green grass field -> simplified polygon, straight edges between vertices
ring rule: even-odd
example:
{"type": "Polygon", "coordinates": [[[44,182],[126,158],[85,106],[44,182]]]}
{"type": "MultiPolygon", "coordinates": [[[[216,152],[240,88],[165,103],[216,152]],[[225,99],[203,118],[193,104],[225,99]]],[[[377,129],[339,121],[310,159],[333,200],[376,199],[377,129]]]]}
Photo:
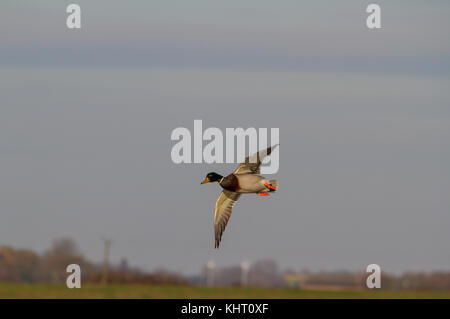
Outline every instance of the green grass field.
{"type": "Polygon", "coordinates": [[[381,290],[371,291],[317,291],[293,289],[244,288],[232,287],[217,287],[211,288],[203,287],[181,286],[161,286],[139,285],[110,285],[106,286],[96,285],[85,285],[78,289],[70,289],[62,285],[34,284],[12,284],[0,283],[0,298],[189,298],[193,299],[198,298],[450,298],[450,292],[414,291],[385,291],[381,290]]]}

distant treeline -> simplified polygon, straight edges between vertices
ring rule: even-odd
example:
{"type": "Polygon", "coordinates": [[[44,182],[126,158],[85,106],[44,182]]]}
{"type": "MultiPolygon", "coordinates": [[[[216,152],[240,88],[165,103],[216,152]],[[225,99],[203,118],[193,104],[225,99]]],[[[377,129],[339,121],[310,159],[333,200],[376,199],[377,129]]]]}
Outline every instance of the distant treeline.
{"type": "MultiPolygon", "coordinates": [[[[367,289],[366,284],[367,273],[342,271],[332,272],[318,272],[286,270],[282,271],[275,260],[260,260],[250,264],[244,273],[241,265],[209,269],[205,266],[198,276],[185,277],[181,274],[172,272],[162,269],[149,272],[130,266],[124,258],[118,265],[112,264],[108,266],[107,283],[177,284],[228,286],[239,286],[243,285],[265,287],[290,287],[304,289],[317,289],[321,290],[334,289],[367,289]]],[[[50,248],[40,255],[29,249],[17,249],[9,247],[0,247],[0,282],[27,282],[32,283],[41,282],[65,284],[68,274],[65,267],[70,264],[78,264],[82,270],[82,283],[100,283],[104,277],[104,268],[100,265],[87,260],[79,251],[73,240],[63,238],[54,240],[50,248]]],[[[381,281],[381,289],[392,290],[429,290],[450,291],[450,271],[436,271],[434,272],[407,272],[400,275],[389,274],[382,272],[381,281]]]]}
{"type": "MultiPolygon", "coordinates": [[[[245,282],[250,286],[281,287],[290,287],[303,289],[322,290],[358,290],[367,289],[366,281],[369,274],[365,272],[353,272],[345,271],[323,272],[300,271],[286,270],[281,272],[275,260],[260,260],[250,265],[245,282]]],[[[381,289],[390,290],[423,290],[450,291],[450,271],[435,271],[433,272],[407,272],[400,275],[396,275],[382,272],[381,279],[381,289]]],[[[217,267],[214,271],[213,277],[214,285],[223,286],[238,286],[242,284],[243,280],[243,271],[239,265],[226,267],[217,267]]],[[[195,284],[207,282],[208,270],[205,266],[202,275],[198,278],[191,278],[191,282],[195,284]]]]}
{"type": "MultiPolygon", "coordinates": [[[[369,274],[364,272],[350,272],[343,271],[339,272],[314,272],[316,273],[304,272],[285,274],[286,281],[295,286],[306,288],[318,288],[327,286],[345,289],[367,289],[366,284],[366,279],[369,274]]],[[[381,288],[387,290],[423,290],[450,291],[450,271],[436,271],[432,272],[408,272],[398,275],[382,273],[381,278],[381,288]]]]}
{"type": "MultiPolygon", "coordinates": [[[[82,270],[82,279],[83,283],[96,282],[101,282],[103,277],[103,270],[102,266],[86,260],[79,251],[75,243],[70,239],[63,238],[54,240],[50,248],[42,254],[38,254],[32,250],[26,249],[17,249],[10,247],[0,247],[0,282],[28,282],[33,283],[37,282],[58,283],[65,284],[68,274],[66,270],[67,265],[72,264],[78,264],[82,270]]],[[[146,272],[134,267],[129,267],[126,261],[122,261],[120,265],[109,265],[108,269],[107,282],[112,283],[178,284],[186,283],[182,276],[175,273],[163,270],[159,270],[152,272],[146,272]]]]}

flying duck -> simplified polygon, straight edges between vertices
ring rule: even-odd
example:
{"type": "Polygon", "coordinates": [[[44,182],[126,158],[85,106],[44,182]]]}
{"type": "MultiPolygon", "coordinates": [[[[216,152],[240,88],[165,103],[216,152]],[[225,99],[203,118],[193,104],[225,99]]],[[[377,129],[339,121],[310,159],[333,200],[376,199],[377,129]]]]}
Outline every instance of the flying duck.
{"type": "Polygon", "coordinates": [[[270,155],[273,150],[278,146],[278,144],[247,157],[238,167],[234,172],[225,177],[213,172],[207,174],[205,179],[200,183],[203,184],[213,182],[218,182],[223,189],[217,200],[215,205],[214,218],[215,248],[219,248],[219,246],[224,230],[231,215],[233,207],[241,194],[250,193],[254,193],[260,196],[268,196],[270,192],[276,191],[278,187],[278,180],[270,180],[260,175],[260,167],[261,163],[266,156],[270,155]]]}

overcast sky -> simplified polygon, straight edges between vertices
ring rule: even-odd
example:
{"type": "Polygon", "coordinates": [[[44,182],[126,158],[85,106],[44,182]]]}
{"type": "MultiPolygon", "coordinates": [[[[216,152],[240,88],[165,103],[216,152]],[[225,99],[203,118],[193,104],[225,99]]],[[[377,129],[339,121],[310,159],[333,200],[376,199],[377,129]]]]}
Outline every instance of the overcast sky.
{"type": "Polygon", "coordinates": [[[113,238],[112,257],[114,263],[126,256],[130,263],[150,270],[160,266],[195,274],[209,259],[221,266],[268,257],[276,259],[283,267],[334,270],[339,269],[362,270],[372,262],[389,271],[450,269],[450,144],[450,1],[378,1],[382,10],[382,30],[368,30],[365,25],[367,1],[275,1],[133,1],[76,1],[82,8],[82,30],[68,30],[65,25],[67,1],[2,1],[0,5],[0,244],[43,251],[55,237],[72,237],[86,256],[99,262],[103,256],[102,237],[113,238]],[[280,127],[280,173],[268,177],[280,180],[280,191],[270,197],[242,196],[235,207],[219,250],[213,250],[213,207],[221,188],[216,184],[199,185],[207,172],[230,173],[236,164],[172,164],[170,132],[177,127],[193,128],[194,119],[203,119],[203,127],[280,127]]]}

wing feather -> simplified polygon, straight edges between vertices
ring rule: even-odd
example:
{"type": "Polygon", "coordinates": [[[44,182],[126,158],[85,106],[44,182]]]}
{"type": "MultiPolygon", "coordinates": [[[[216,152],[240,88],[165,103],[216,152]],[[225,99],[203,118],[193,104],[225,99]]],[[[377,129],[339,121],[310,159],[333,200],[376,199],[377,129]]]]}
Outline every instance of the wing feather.
{"type": "Polygon", "coordinates": [[[266,149],[258,152],[252,155],[247,157],[243,162],[239,164],[238,168],[234,171],[234,174],[260,174],[260,167],[262,162],[266,156],[270,155],[273,150],[279,145],[277,144],[266,149]]]}
{"type": "Polygon", "coordinates": [[[224,231],[232,212],[232,209],[236,202],[239,198],[240,194],[226,190],[223,190],[216,201],[214,219],[215,244],[215,248],[218,248],[224,231]]]}

